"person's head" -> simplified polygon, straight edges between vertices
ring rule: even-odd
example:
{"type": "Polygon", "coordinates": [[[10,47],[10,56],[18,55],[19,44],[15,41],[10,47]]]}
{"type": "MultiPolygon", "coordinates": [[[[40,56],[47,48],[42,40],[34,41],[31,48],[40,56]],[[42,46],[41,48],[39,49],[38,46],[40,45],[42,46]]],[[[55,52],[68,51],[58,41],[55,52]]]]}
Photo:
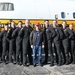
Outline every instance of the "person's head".
{"type": "Polygon", "coordinates": [[[63,29],[67,28],[66,27],[66,23],[67,25],[66,21],[63,21],[62,24],[63,29]]]}
{"type": "Polygon", "coordinates": [[[4,28],[7,32],[8,29],[8,25],[5,25],[4,28]]]}
{"type": "Polygon", "coordinates": [[[39,30],[40,28],[40,23],[38,22],[36,22],[35,26],[36,30],[39,30]]]}
{"type": "Polygon", "coordinates": [[[56,27],[57,25],[57,21],[55,19],[53,22],[53,27],[56,27]]]}
{"type": "Polygon", "coordinates": [[[15,28],[15,22],[13,20],[11,23],[11,27],[14,28],[15,28]]]}
{"type": "Polygon", "coordinates": [[[22,21],[19,21],[18,23],[18,27],[21,28],[22,28],[22,21]]]}
{"type": "Polygon", "coordinates": [[[26,27],[29,27],[30,24],[30,20],[26,19],[25,22],[26,27]]]}
{"type": "Polygon", "coordinates": [[[45,20],[44,22],[46,29],[49,25],[49,20],[45,20]]]}
{"type": "Polygon", "coordinates": [[[71,30],[73,29],[73,25],[71,23],[69,26],[70,31],[71,30]]]}

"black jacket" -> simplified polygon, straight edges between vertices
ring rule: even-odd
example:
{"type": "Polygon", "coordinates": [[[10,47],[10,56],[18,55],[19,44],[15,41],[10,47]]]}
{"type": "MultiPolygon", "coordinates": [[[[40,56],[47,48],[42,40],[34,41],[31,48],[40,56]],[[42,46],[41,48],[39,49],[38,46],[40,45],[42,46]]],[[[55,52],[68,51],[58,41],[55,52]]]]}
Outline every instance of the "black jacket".
{"type": "Polygon", "coordinates": [[[18,27],[18,28],[15,29],[12,34],[12,38],[15,38],[16,39],[16,43],[18,43],[18,44],[22,42],[22,39],[19,35],[19,34],[21,30],[22,29],[18,27]]]}
{"type": "Polygon", "coordinates": [[[51,27],[45,28],[44,29],[45,41],[51,40],[52,41],[56,34],[53,28],[54,27],[49,26],[51,27]]]}
{"type": "MultiPolygon", "coordinates": [[[[34,31],[32,31],[30,35],[30,43],[31,45],[35,45],[36,43],[36,39],[37,33],[36,35],[36,30],[34,31]]],[[[38,42],[42,44],[40,45],[44,45],[45,41],[44,33],[41,31],[39,31],[40,41],[38,42]]]]}
{"type": "Polygon", "coordinates": [[[70,36],[70,40],[75,40],[75,30],[70,30],[69,28],[69,30],[72,34],[72,36],[70,36]]]}
{"type": "Polygon", "coordinates": [[[52,28],[55,30],[56,36],[54,38],[54,42],[60,41],[63,37],[63,33],[60,27],[57,26],[56,28],[52,28]]]}
{"type": "Polygon", "coordinates": [[[25,38],[29,38],[30,37],[30,33],[31,33],[33,29],[32,30],[31,26],[28,27],[28,29],[25,25],[24,28],[20,31],[19,36],[25,38]]]}
{"type": "Polygon", "coordinates": [[[12,37],[12,35],[13,31],[17,28],[10,28],[9,32],[7,33],[7,37],[9,40],[16,39],[12,37]]]}
{"type": "Polygon", "coordinates": [[[0,39],[2,39],[2,42],[5,43],[9,42],[9,38],[8,40],[7,35],[8,31],[5,30],[1,32],[0,35],[0,39]]]}
{"type": "Polygon", "coordinates": [[[73,34],[71,30],[67,27],[64,29],[62,29],[64,36],[63,35],[63,40],[65,39],[69,39],[74,36],[73,35],[73,34]]]}

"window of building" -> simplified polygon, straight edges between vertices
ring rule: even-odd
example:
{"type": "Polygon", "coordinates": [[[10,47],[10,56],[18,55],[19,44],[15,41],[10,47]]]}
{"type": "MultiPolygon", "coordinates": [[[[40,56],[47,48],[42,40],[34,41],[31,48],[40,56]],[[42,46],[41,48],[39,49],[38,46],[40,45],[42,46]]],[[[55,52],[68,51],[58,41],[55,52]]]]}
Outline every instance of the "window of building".
{"type": "Polygon", "coordinates": [[[65,18],[65,12],[61,12],[61,17],[64,18],[65,18]]]}
{"type": "Polygon", "coordinates": [[[14,9],[14,4],[12,3],[0,3],[0,11],[13,11],[14,9]]]}
{"type": "Polygon", "coordinates": [[[75,18],[75,11],[73,14],[73,18],[75,18]]]}

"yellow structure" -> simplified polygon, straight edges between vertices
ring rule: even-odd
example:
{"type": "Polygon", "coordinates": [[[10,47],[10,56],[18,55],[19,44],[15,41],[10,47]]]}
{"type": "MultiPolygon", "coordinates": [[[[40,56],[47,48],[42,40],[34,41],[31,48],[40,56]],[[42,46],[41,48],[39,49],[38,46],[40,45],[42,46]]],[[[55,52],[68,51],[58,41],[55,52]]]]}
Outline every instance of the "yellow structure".
{"type": "MultiPolygon", "coordinates": [[[[0,25],[2,25],[1,28],[2,31],[4,28],[5,23],[6,24],[10,24],[10,20],[6,20],[2,19],[4,20],[0,20],[0,25]]],[[[36,22],[40,22],[40,24],[44,24],[44,20],[38,20],[34,19],[36,20],[30,20],[30,22],[33,26],[34,23],[34,26],[36,22]]],[[[67,24],[70,25],[68,24],[73,24],[74,26],[74,30],[75,28],[75,20],[66,20],[67,24]]],[[[25,20],[11,20],[13,21],[17,24],[19,21],[23,21],[21,22],[25,23],[25,20]]],[[[58,20],[58,24],[62,24],[63,20],[58,20]]],[[[54,20],[49,20],[49,23],[52,24],[52,21],[54,20]]]]}

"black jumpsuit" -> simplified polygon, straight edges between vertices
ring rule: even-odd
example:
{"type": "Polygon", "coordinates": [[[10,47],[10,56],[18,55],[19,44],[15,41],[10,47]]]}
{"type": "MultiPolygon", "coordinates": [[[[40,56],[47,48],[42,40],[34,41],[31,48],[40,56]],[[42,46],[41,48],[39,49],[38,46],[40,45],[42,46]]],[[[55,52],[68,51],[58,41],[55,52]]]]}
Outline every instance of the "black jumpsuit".
{"type": "Polygon", "coordinates": [[[12,37],[12,35],[13,31],[17,28],[10,28],[8,35],[7,33],[7,37],[10,41],[9,42],[9,62],[12,62],[12,58],[14,63],[16,60],[16,41],[15,43],[16,39],[12,37]],[[13,59],[12,57],[13,55],[13,59]]]}
{"type": "Polygon", "coordinates": [[[53,28],[51,27],[46,28],[44,29],[45,41],[45,46],[44,50],[45,54],[45,60],[43,64],[46,64],[48,60],[48,52],[50,52],[51,62],[51,67],[54,63],[54,57],[52,47],[52,43],[53,39],[55,36],[55,32],[53,28]]]}
{"type": "Polygon", "coordinates": [[[23,65],[26,66],[27,64],[27,55],[28,53],[29,63],[32,64],[32,57],[31,53],[32,55],[32,50],[30,46],[30,34],[32,30],[32,29],[29,25],[29,27],[24,26],[24,27],[20,33],[20,36],[23,36],[22,49],[23,47],[23,65]]]}
{"type": "Polygon", "coordinates": [[[9,47],[9,38],[8,40],[7,35],[8,31],[5,30],[1,32],[0,37],[2,40],[2,50],[3,48],[2,53],[2,59],[4,63],[6,61],[7,63],[8,59],[9,47]]]}
{"type": "Polygon", "coordinates": [[[61,45],[61,40],[63,37],[63,33],[60,27],[56,26],[56,28],[54,28],[54,29],[56,33],[56,35],[53,40],[54,44],[54,49],[56,56],[56,62],[58,65],[62,65],[62,58],[61,51],[61,47],[60,43],[61,45]]]}
{"type": "Polygon", "coordinates": [[[22,64],[22,37],[19,36],[19,32],[21,31],[21,28],[17,28],[13,31],[12,36],[14,38],[16,38],[16,63],[18,64],[22,64]]]}
{"type": "Polygon", "coordinates": [[[69,56],[70,48],[69,50],[70,42],[69,44],[70,39],[73,35],[73,34],[70,30],[69,32],[69,28],[67,26],[64,30],[63,28],[63,33],[64,35],[62,41],[63,49],[65,52],[65,57],[64,55],[65,59],[64,57],[66,64],[66,65],[69,64],[70,61],[69,58],[70,60],[69,56]]]}

